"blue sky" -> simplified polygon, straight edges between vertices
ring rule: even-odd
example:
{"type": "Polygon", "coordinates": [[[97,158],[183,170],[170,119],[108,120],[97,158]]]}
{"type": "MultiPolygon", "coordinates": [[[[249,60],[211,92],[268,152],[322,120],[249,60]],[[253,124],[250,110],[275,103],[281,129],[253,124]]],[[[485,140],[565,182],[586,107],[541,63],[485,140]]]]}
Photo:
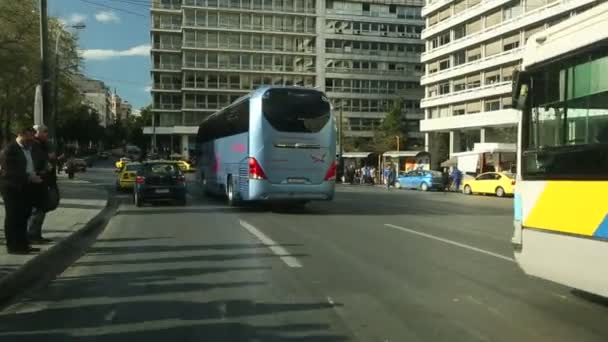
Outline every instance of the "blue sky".
{"type": "Polygon", "coordinates": [[[84,63],[83,71],[86,76],[104,81],[112,90],[116,88],[118,94],[133,105],[133,109],[138,109],[151,103],[149,88],[151,84],[149,47],[150,43],[150,27],[149,0],[48,0],[49,16],[57,17],[69,25],[79,22],[85,22],[86,28],[78,32],[84,63]]]}

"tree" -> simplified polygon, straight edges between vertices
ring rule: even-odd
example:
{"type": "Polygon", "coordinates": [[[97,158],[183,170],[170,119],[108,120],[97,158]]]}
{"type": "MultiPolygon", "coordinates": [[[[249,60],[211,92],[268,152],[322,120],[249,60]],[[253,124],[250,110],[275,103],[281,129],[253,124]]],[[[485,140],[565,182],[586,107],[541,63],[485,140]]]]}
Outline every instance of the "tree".
{"type": "Polygon", "coordinates": [[[376,152],[384,152],[390,150],[396,150],[398,140],[400,146],[404,146],[406,139],[406,128],[402,117],[403,103],[402,101],[398,101],[394,106],[387,114],[382,122],[381,126],[375,132],[371,144],[372,149],[376,152]]]}

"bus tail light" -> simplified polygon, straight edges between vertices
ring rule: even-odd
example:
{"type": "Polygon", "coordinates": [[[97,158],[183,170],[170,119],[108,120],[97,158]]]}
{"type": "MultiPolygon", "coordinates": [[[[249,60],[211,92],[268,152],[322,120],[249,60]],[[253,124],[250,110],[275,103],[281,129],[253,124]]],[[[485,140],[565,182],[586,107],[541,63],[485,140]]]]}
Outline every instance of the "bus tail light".
{"type": "Polygon", "coordinates": [[[249,159],[249,178],[251,179],[266,180],[267,178],[263,170],[258,162],[255,158],[251,157],[249,159]]]}
{"type": "Polygon", "coordinates": [[[137,176],[135,180],[136,183],[139,184],[144,184],[145,182],[145,178],[141,176],[137,176]]]}
{"type": "Polygon", "coordinates": [[[324,180],[327,181],[332,181],[336,179],[336,176],[337,166],[335,161],[333,161],[328,170],[325,176],[324,180]]]}

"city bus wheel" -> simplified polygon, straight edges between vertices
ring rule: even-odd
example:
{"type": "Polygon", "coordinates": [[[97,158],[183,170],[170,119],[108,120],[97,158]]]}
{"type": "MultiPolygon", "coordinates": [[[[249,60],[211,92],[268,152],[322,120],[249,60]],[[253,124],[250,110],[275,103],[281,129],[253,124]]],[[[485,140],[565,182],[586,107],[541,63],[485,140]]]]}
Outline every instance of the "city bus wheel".
{"type": "Polygon", "coordinates": [[[237,206],[238,204],[237,194],[235,193],[233,184],[231,178],[229,178],[227,184],[227,201],[229,206],[237,206]]]}
{"type": "Polygon", "coordinates": [[[468,185],[467,184],[464,188],[464,193],[468,195],[471,195],[472,194],[472,190],[470,186],[468,185]]]}
{"type": "Polygon", "coordinates": [[[504,197],[505,193],[504,189],[501,187],[497,187],[495,191],[497,197],[504,197]]]}

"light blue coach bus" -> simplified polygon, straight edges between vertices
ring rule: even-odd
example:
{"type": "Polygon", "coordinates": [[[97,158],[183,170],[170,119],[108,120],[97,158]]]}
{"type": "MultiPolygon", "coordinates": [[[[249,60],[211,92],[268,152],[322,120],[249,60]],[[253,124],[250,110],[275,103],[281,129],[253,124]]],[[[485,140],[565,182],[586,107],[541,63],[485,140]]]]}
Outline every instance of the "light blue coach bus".
{"type": "Polygon", "coordinates": [[[224,195],[231,206],[243,201],[278,201],[295,205],[303,205],[312,200],[332,200],[334,195],[336,172],[336,131],[330,103],[324,93],[317,90],[298,87],[264,87],[240,98],[230,105],[206,118],[199,127],[197,142],[200,154],[198,166],[200,181],[206,194],[224,195]]]}

